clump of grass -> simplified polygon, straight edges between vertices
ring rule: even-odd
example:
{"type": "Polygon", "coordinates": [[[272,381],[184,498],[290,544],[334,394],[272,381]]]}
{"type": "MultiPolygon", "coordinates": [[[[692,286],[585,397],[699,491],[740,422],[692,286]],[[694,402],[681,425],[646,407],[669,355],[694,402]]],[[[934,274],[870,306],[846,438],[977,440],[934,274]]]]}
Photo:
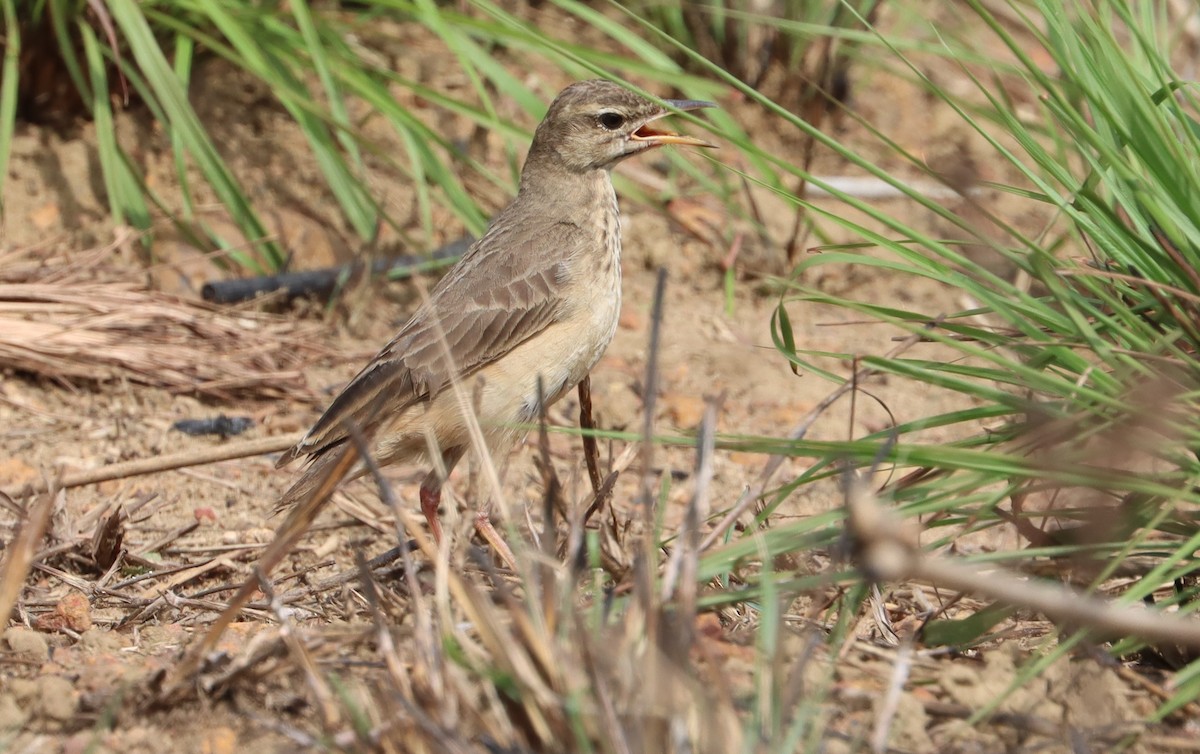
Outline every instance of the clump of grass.
{"type": "MultiPolygon", "coordinates": [[[[699,3],[677,4],[644,1],[637,10],[682,47],[689,48],[765,96],[794,111],[816,115],[809,102],[831,107],[846,99],[850,92],[849,70],[856,45],[853,32],[862,29],[862,19],[872,20],[880,4],[872,0],[854,3],[828,3],[782,0],[775,2],[708,0],[699,3]]],[[[675,55],[688,68],[695,70],[704,68],[675,48],[675,55]]]]}
{"type": "MultiPolygon", "coordinates": [[[[866,466],[884,459],[896,469],[882,491],[903,515],[924,522],[928,548],[950,547],[966,533],[1012,525],[1033,549],[979,554],[981,558],[1033,567],[1037,559],[1071,572],[1090,590],[1109,590],[1118,574],[1124,579],[1119,600],[1130,602],[1157,596],[1165,606],[1190,606],[1191,592],[1170,586],[1195,570],[1196,528],[1187,508],[1200,502],[1193,483],[1200,471],[1194,448],[1200,380],[1197,257],[1200,206],[1190,188],[1197,182],[1197,99],[1170,66],[1161,17],[1133,14],[1125,4],[1040,2],[1031,7],[1013,5],[1001,20],[982,2],[970,8],[1015,62],[1004,65],[1005,84],[1027,87],[1038,112],[1020,117],[997,77],[976,79],[978,94],[969,102],[923,77],[921,65],[883,39],[927,89],[1021,174],[1021,183],[989,186],[1050,210],[1052,225],[1036,238],[1021,232],[1013,220],[984,212],[1003,237],[989,242],[1018,274],[1007,279],[982,268],[953,246],[847,196],[882,231],[832,216],[886,253],[867,255],[849,249],[827,248],[801,265],[798,274],[821,267],[858,266],[887,270],[888,274],[930,279],[960,291],[971,304],[959,311],[916,310],[897,302],[858,301],[794,284],[797,300],[843,306],[941,347],[937,356],[922,357],[918,348],[894,358],[858,355],[865,366],[920,389],[953,391],[966,399],[963,410],[918,419],[821,451],[866,466]],[[919,432],[948,427],[962,439],[945,445],[921,442],[919,432]]],[[[789,359],[812,374],[824,374],[791,335],[785,300],[775,323],[776,342],[789,359]]],[[[1175,692],[1153,716],[1158,719],[1197,699],[1195,664],[1181,670],[1175,692]]],[[[946,39],[945,64],[954,64],[960,51],[981,41],[946,39]]],[[[1122,656],[1140,644],[1131,639],[1113,645],[1122,656]]],[[[975,639],[989,635],[990,624],[978,624],[975,639]]],[[[928,207],[952,221],[963,222],[941,207],[928,207]]],[[[817,451],[797,443],[792,452],[806,455],[817,451]]]]}
{"type": "MultiPolygon", "coordinates": [[[[629,60],[581,45],[548,40],[525,21],[484,0],[480,0],[467,12],[433,3],[376,0],[339,7],[293,4],[284,9],[237,0],[166,5],[125,0],[53,0],[26,4],[9,0],[0,6],[0,44],[4,73],[0,85],[0,175],[5,175],[17,119],[95,120],[99,159],[113,222],[146,230],[165,217],[199,248],[222,249],[220,257],[252,272],[276,271],[287,262],[285,252],[267,230],[261,205],[230,167],[227,156],[188,100],[193,79],[201,58],[221,58],[237,75],[252,78],[298,124],[349,233],[368,248],[384,223],[398,224],[385,210],[378,177],[405,181],[415,192],[416,225],[427,234],[435,233],[434,207],[443,206],[471,233],[481,232],[487,216],[463,184],[463,173],[477,172],[487,181],[511,187],[517,175],[517,142],[527,139],[527,131],[501,117],[494,98],[516,102],[532,124],[544,109],[547,97],[495,61],[497,52],[525,59],[547,59],[580,77],[619,72],[693,89],[690,96],[707,96],[715,88],[700,77],[680,78],[681,69],[656,47],[582,4],[566,2],[563,9],[598,25],[634,53],[629,60]],[[377,29],[415,23],[431,30],[457,59],[470,84],[467,93],[450,95],[389,70],[387,42],[377,29]],[[398,103],[396,89],[407,89],[426,104],[511,138],[509,175],[494,175],[439,129],[398,103]],[[177,194],[150,185],[115,130],[118,107],[142,107],[160,126],[175,156],[177,194]],[[198,208],[197,195],[212,195],[235,223],[242,238],[225,238],[198,208]],[[386,144],[364,134],[367,119],[387,124],[386,144]]],[[[154,236],[142,236],[151,249],[154,236]]]]}
{"type": "MultiPolygon", "coordinates": [[[[358,14],[313,9],[303,2],[290,6],[290,12],[239,0],[166,6],[117,0],[78,2],[70,0],[18,4],[9,0],[2,7],[4,76],[0,84],[0,175],[5,175],[15,120],[53,115],[58,122],[85,116],[95,120],[99,156],[114,222],[149,229],[156,213],[164,213],[200,246],[224,248],[232,262],[253,271],[276,270],[285,263],[284,252],[266,230],[259,207],[231,169],[214,138],[189,103],[189,87],[198,57],[217,56],[260,82],[299,125],[348,227],[364,244],[376,236],[380,223],[389,221],[369,183],[368,157],[380,158],[379,147],[364,138],[354,105],[365,104],[381,114],[403,148],[400,158],[381,158],[415,183],[420,218],[431,231],[433,203],[446,205],[470,231],[479,232],[486,218],[450,166],[458,160],[471,167],[443,135],[397,104],[390,86],[420,87],[389,72],[359,35],[377,18],[401,19],[415,10],[404,4],[372,3],[358,14]],[[114,130],[114,104],[144,107],[162,127],[175,154],[180,195],[165,195],[149,187],[114,130]],[[248,250],[211,229],[196,210],[193,168],[229,214],[250,246],[248,250]]],[[[495,125],[496,115],[453,101],[455,111],[495,125]]]]}
{"type": "Polygon", "coordinates": [[[320,357],[324,349],[314,345],[315,325],[260,312],[229,312],[204,303],[149,289],[137,271],[110,261],[116,246],[93,252],[87,264],[76,266],[68,256],[53,258],[27,252],[7,254],[0,282],[0,358],[7,368],[64,384],[128,381],[171,391],[229,401],[252,396],[301,397],[307,392],[302,369],[320,357]]]}
{"type": "MultiPolygon", "coordinates": [[[[728,641],[718,621],[700,616],[700,526],[707,501],[716,411],[710,407],[697,444],[697,482],[683,530],[664,559],[650,511],[648,528],[638,528],[643,512],[635,508],[628,519],[605,526],[636,533],[622,539],[615,559],[632,565],[620,575],[605,572],[588,558],[586,542],[597,535],[582,529],[582,505],[566,505],[542,434],[545,521],[536,547],[513,539],[521,571],[519,584],[492,569],[489,558],[435,547],[379,477],[383,498],[393,509],[402,541],[411,534],[420,552],[433,563],[431,574],[421,575],[408,551],[402,548],[403,578],[399,585],[381,584],[360,556],[359,569],[361,604],[374,626],[369,636],[383,669],[353,688],[326,673],[315,673],[319,659],[281,610],[284,642],[318,713],[322,736],[343,751],[364,747],[412,751],[637,752],[723,752],[740,749],[759,736],[794,744],[807,729],[815,700],[803,699],[800,678],[807,677],[813,639],[780,634],[787,597],[777,597],[759,620],[772,624],[751,665],[733,662],[745,649],[728,641]],[[562,527],[553,520],[560,510],[575,510],[574,521],[562,527]],[[772,694],[755,696],[755,684],[763,684],[772,694]]],[[[261,589],[271,598],[273,590],[260,572],[261,589]]],[[[280,528],[290,537],[298,531],[286,523],[280,528]]],[[[351,651],[343,639],[341,654],[351,651]]]]}

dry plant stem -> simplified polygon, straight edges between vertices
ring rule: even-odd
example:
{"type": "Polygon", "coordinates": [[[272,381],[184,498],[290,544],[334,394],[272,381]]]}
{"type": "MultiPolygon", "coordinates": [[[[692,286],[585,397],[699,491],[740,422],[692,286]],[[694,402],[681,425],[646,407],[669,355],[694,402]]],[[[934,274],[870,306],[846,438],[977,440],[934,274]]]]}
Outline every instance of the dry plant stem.
{"type": "MultiPolygon", "coordinates": [[[[825,643],[824,635],[819,631],[811,627],[803,631],[803,646],[787,670],[788,682],[783,693],[780,709],[788,711],[780,729],[786,730],[794,725],[797,716],[805,714],[804,700],[808,691],[805,681],[807,677],[806,670],[808,666],[817,656],[825,643]]],[[[726,695],[730,696],[728,689],[723,689],[726,695]]],[[[734,701],[730,698],[728,703],[732,706],[734,701]]]]}
{"type": "Polygon", "coordinates": [[[695,487],[684,517],[683,525],[677,536],[677,545],[668,562],[663,576],[662,601],[667,604],[678,596],[686,627],[690,627],[695,613],[696,597],[696,576],[698,569],[699,543],[699,526],[707,515],[710,485],[714,474],[713,457],[715,446],[715,430],[722,397],[708,399],[697,437],[695,487]]]}
{"type": "Polygon", "coordinates": [[[1196,271],[1192,263],[1184,257],[1174,243],[1159,229],[1159,228],[1153,227],[1152,232],[1156,240],[1171,259],[1188,278],[1195,289],[1200,289],[1200,272],[1196,271]]]}
{"type": "Polygon", "coordinates": [[[610,499],[617,480],[620,474],[627,470],[632,463],[637,454],[637,445],[628,445],[612,464],[612,469],[604,479],[599,490],[593,497],[581,520],[580,525],[586,527],[591,517],[601,509],[606,501],[610,499]]]}
{"type": "Polygon", "coordinates": [[[1096,277],[1108,280],[1114,280],[1149,289],[1154,289],[1174,296],[1195,306],[1200,306],[1200,296],[1178,287],[1133,275],[1098,269],[1085,268],[1067,269],[1057,271],[1056,275],[1060,277],[1096,277]]]}
{"type": "Polygon", "coordinates": [[[599,499],[602,482],[602,477],[599,467],[599,457],[598,444],[595,436],[591,432],[597,428],[594,420],[592,398],[590,384],[590,374],[578,384],[578,393],[580,405],[580,426],[584,432],[582,437],[586,464],[594,495],[599,499]]]}
{"type": "Polygon", "coordinates": [[[169,576],[165,581],[150,586],[143,591],[141,597],[155,597],[169,593],[173,590],[214,570],[223,567],[233,570],[237,567],[233,564],[241,555],[251,553],[252,549],[247,549],[231,552],[176,571],[169,576]]]}
{"type": "MultiPolygon", "coordinates": [[[[431,562],[436,562],[436,552],[430,553],[434,548],[425,541],[423,533],[412,527],[406,510],[402,507],[391,486],[383,476],[381,469],[369,451],[369,441],[357,427],[351,427],[350,438],[357,448],[370,474],[376,483],[381,499],[392,511],[405,577],[413,610],[417,656],[422,658],[425,672],[431,675],[440,676],[442,671],[441,654],[433,629],[430,610],[418,579],[416,566],[410,552],[408,532],[412,531],[418,546],[431,558],[431,562]]],[[[389,669],[396,683],[406,688],[411,685],[407,674],[398,674],[389,657],[389,669]]]]}
{"type": "MultiPolygon", "coordinates": [[[[293,508],[278,529],[274,539],[261,555],[257,567],[266,575],[292,550],[298,540],[307,530],[325,502],[358,460],[357,448],[348,443],[339,453],[336,462],[332,463],[312,493],[293,508]]],[[[182,693],[188,682],[199,669],[204,657],[213,649],[224,631],[248,603],[258,587],[258,580],[251,576],[237,591],[227,607],[201,639],[193,643],[179,663],[169,672],[162,685],[158,701],[169,702],[182,693]]]]}
{"type": "Polygon", "coordinates": [[[666,268],[658,268],[653,299],[644,389],[643,421],[641,447],[642,477],[638,502],[642,516],[641,548],[634,565],[635,581],[647,623],[647,635],[654,636],[656,628],[652,603],[652,565],[655,561],[656,495],[654,489],[653,461],[654,457],[654,420],[656,405],[658,369],[666,278],[666,268]]]}
{"type": "Polygon", "coordinates": [[[411,555],[411,549],[408,541],[407,530],[404,519],[400,514],[403,510],[391,486],[384,477],[381,469],[370,451],[368,440],[357,427],[352,427],[349,434],[351,441],[356,447],[365,466],[375,482],[382,501],[393,513],[393,520],[396,531],[399,553],[413,598],[418,608],[423,607],[420,603],[422,596],[416,576],[416,567],[411,555]]]}
{"type": "MultiPolygon", "coordinates": [[[[436,321],[433,326],[437,336],[437,343],[446,364],[450,365],[449,372],[451,376],[448,388],[455,398],[466,426],[471,448],[475,453],[487,483],[488,496],[478,510],[475,520],[475,527],[480,536],[492,546],[508,568],[517,573],[518,569],[513,552],[496,530],[490,520],[490,512],[493,505],[497,504],[506,521],[512,521],[511,509],[507,502],[497,467],[486,442],[472,396],[459,376],[456,360],[441,324],[436,321]]],[[[423,303],[429,303],[429,294],[423,288],[419,288],[423,303]]],[[[470,488],[475,489],[477,485],[471,484],[470,488]]],[[[447,476],[451,468],[446,468],[447,476]]]]}
{"type": "MultiPolygon", "coordinates": [[[[401,659],[381,606],[379,591],[372,574],[370,566],[360,551],[355,558],[358,575],[363,587],[363,593],[374,623],[378,652],[382,655],[389,674],[400,693],[396,699],[404,708],[405,715],[419,726],[428,737],[436,741],[440,749],[450,754],[466,753],[463,747],[451,739],[420,710],[413,705],[414,691],[408,669],[401,659]]],[[[432,666],[426,664],[422,669],[429,673],[432,666]]],[[[403,528],[403,523],[397,519],[397,526],[403,528]]],[[[364,449],[365,443],[360,441],[360,450],[364,449]]],[[[386,743],[388,738],[381,736],[381,740],[386,743]]],[[[382,489],[391,489],[385,483],[382,489]]],[[[375,471],[378,472],[378,465],[374,464],[375,471]]]]}
{"type": "MultiPolygon", "coordinates": [[[[549,444],[547,408],[545,404],[542,380],[538,379],[539,418],[538,441],[543,490],[543,517],[540,541],[542,561],[533,571],[540,583],[542,612],[540,616],[548,633],[553,635],[557,620],[557,582],[554,562],[557,551],[557,527],[554,517],[556,506],[562,497],[560,484],[552,464],[549,444]]],[[[581,399],[585,391],[580,382],[581,399]]],[[[581,409],[581,424],[583,419],[581,409]]]]}
{"type": "MultiPolygon", "coordinates": [[[[713,546],[738,519],[765,491],[767,486],[787,456],[780,454],[769,457],[753,486],[743,493],[730,511],[704,539],[700,546],[701,552],[713,546]]],[[[816,405],[788,436],[788,440],[797,441],[803,438],[816,420],[831,406],[844,395],[877,373],[873,368],[868,367],[858,371],[816,405]]],[[[885,358],[894,358],[923,340],[921,334],[911,334],[885,355],[885,358]]],[[[944,317],[940,316],[936,320],[928,325],[926,329],[931,329],[939,324],[944,317]]]]}
{"type": "Polygon", "coordinates": [[[1085,596],[1069,589],[1036,580],[1022,579],[998,567],[983,568],[963,561],[920,552],[914,523],[900,519],[882,506],[863,481],[855,476],[848,476],[846,499],[848,529],[857,546],[858,560],[871,578],[886,581],[922,580],[940,587],[986,596],[1009,605],[1029,608],[1042,613],[1057,624],[1088,630],[1090,635],[1101,640],[1135,636],[1153,643],[1163,642],[1200,649],[1200,621],[1194,616],[1183,617],[1154,611],[1139,605],[1126,605],[1085,596]]]}
{"type": "MultiPolygon", "coordinates": [[[[295,445],[301,434],[275,436],[193,449],[170,455],[137,459],[93,469],[65,474],[56,484],[58,488],[65,489],[136,476],[283,451],[295,445]]],[[[16,498],[45,492],[49,487],[45,479],[37,482],[1,489],[0,493],[16,498]]]]}
{"type": "MultiPolygon", "coordinates": [[[[502,632],[509,622],[500,617],[491,598],[483,593],[474,585],[467,582],[456,569],[446,569],[445,576],[449,591],[456,605],[462,608],[477,639],[482,643],[495,663],[495,672],[511,674],[527,693],[521,695],[521,702],[530,716],[530,722],[538,728],[538,735],[549,741],[549,729],[541,710],[553,707],[558,701],[558,694],[549,687],[528,653],[514,651],[511,633],[502,632]]],[[[556,667],[552,656],[545,654],[537,658],[544,668],[556,667]]],[[[529,650],[547,652],[548,648],[539,643],[529,645],[529,650]]],[[[524,630],[529,626],[527,621],[518,621],[518,627],[524,630]]],[[[423,537],[418,535],[418,542],[423,542],[423,537]]]]}
{"type": "Polygon", "coordinates": [[[164,549],[173,542],[196,530],[200,525],[200,521],[192,521],[169,532],[154,542],[139,549],[136,554],[142,556],[146,556],[164,549]]]}
{"type": "Polygon", "coordinates": [[[333,693],[319,672],[313,659],[296,633],[292,624],[267,575],[260,566],[255,566],[254,575],[259,588],[266,597],[271,610],[280,625],[280,636],[294,660],[301,666],[307,683],[317,702],[317,706],[321,713],[323,725],[326,731],[331,731],[340,726],[340,717],[333,693]]]}
{"type": "MultiPolygon", "coordinates": [[[[627,739],[625,728],[618,715],[611,690],[603,672],[598,669],[591,642],[585,640],[578,643],[579,650],[587,673],[592,682],[591,686],[599,700],[605,728],[611,735],[610,744],[618,754],[633,754],[627,739]]],[[[580,612],[574,612],[575,631],[578,636],[588,636],[589,630],[580,612]]]]}
{"type": "Polygon", "coordinates": [[[882,704],[877,712],[871,742],[872,751],[879,754],[888,750],[887,743],[904,688],[910,676],[913,652],[911,642],[904,642],[898,651],[890,680],[882,704]]]}
{"type": "MultiPolygon", "coordinates": [[[[758,241],[762,247],[767,248],[775,247],[775,242],[768,231],[764,216],[751,188],[751,185],[745,174],[740,174],[742,193],[751,212],[758,241]]],[[[790,243],[795,242],[798,237],[798,229],[794,229],[790,243]]],[[[799,211],[797,223],[801,222],[803,211],[799,211]]],[[[807,140],[811,143],[815,141],[811,137],[807,140]]]]}
{"type": "MultiPolygon", "coordinates": [[[[806,222],[809,216],[807,209],[802,205],[797,208],[794,225],[788,241],[784,247],[786,261],[790,265],[794,264],[801,248],[806,242],[811,230],[811,225],[806,222]]],[[[810,134],[805,137],[803,146],[801,164],[806,172],[798,180],[796,196],[803,196],[808,186],[807,176],[815,155],[816,141],[815,137],[810,134]]],[[[746,194],[750,193],[747,185],[746,194]]],[[[746,183],[744,176],[742,183],[746,183]]]]}
{"type": "Polygon", "coordinates": [[[695,644],[700,533],[700,524],[707,518],[710,486],[714,472],[712,460],[714,452],[717,416],[723,397],[708,398],[697,439],[695,486],[684,515],[683,525],[676,538],[676,545],[667,563],[662,579],[661,605],[675,604],[676,608],[667,617],[669,627],[662,636],[664,649],[675,662],[686,664],[695,644]]]}
{"type": "Polygon", "coordinates": [[[3,565],[0,569],[0,617],[1,625],[5,625],[23,589],[24,584],[51,516],[58,492],[52,494],[48,493],[41,496],[28,508],[19,530],[7,547],[3,565]]]}
{"type": "Polygon", "coordinates": [[[658,374],[657,363],[661,340],[661,331],[666,279],[666,270],[660,267],[657,272],[653,298],[645,379],[643,389],[644,399],[641,455],[642,475],[639,502],[643,507],[643,517],[649,529],[653,526],[654,502],[656,498],[653,482],[653,467],[654,447],[653,438],[657,393],[657,384],[658,374]]]}
{"type": "Polygon", "coordinates": [[[355,560],[358,578],[363,588],[363,593],[374,623],[379,653],[383,656],[390,675],[400,688],[410,693],[411,689],[407,681],[407,676],[396,650],[395,644],[382,609],[377,587],[366,559],[361,551],[356,551],[355,560]]]}

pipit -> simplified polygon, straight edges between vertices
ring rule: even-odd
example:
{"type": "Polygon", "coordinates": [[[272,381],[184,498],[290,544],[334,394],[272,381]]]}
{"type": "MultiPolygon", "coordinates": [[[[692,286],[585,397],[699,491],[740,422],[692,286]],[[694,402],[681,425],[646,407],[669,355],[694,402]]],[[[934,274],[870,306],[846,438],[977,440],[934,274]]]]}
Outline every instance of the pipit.
{"type": "MultiPolygon", "coordinates": [[[[621,238],[618,206],[610,175],[617,162],[662,145],[714,146],[699,139],[653,128],[649,125],[671,111],[605,80],[571,84],[556,97],[535,133],[522,173],[517,197],[495,217],[485,234],[464,254],[392,340],[348,384],[299,443],[278,459],[279,468],[304,455],[314,462],[280,500],[283,508],[310,493],[337,454],[329,452],[347,441],[350,426],[362,428],[378,465],[423,461],[434,465],[419,488],[421,509],[435,538],[442,539],[438,510],[444,478],[471,445],[466,407],[451,388],[457,379],[466,388],[491,458],[502,458],[513,447],[521,429],[588,375],[614,337],[621,304],[621,238]]],[[[511,553],[490,524],[488,503],[476,512],[475,528],[509,562],[511,553]]],[[[713,105],[694,100],[665,100],[670,109],[692,110],[713,105]]],[[[349,476],[366,473],[361,460],[349,476]]]]}

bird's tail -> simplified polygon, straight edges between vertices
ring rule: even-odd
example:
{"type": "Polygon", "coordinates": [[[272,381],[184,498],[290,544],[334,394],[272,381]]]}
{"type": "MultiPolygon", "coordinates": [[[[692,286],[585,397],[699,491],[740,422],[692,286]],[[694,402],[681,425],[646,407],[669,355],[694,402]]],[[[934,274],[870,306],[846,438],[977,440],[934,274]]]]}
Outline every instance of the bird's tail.
{"type": "MultiPolygon", "coordinates": [[[[275,512],[279,513],[288,510],[305,500],[315,492],[342,455],[337,448],[333,448],[331,452],[323,452],[316,456],[313,461],[293,484],[281,497],[275,507],[275,512]]],[[[362,465],[360,461],[344,478],[348,479],[358,477],[362,472],[362,465]]]]}

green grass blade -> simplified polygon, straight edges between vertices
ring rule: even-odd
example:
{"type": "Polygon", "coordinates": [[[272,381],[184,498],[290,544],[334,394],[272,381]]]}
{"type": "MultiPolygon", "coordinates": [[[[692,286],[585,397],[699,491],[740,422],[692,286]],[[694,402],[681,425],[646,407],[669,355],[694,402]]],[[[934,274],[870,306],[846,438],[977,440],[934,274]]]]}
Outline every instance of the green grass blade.
{"type": "Polygon", "coordinates": [[[78,26],[82,41],[94,99],[89,103],[94,120],[97,139],[97,153],[101,166],[110,209],[114,220],[118,225],[127,223],[142,231],[150,227],[150,216],[143,194],[143,187],[131,169],[127,156],[118,143],[108,87],[106,63],[102,55],[100,45],[92,29],[85,21],[78,26]]]}
{"type": "MultiPolygon", "coordinates": [[[[7,175],[16,120],[16,107],[20,72],[19,67],[21,47],[21,37],[17,19],[15,0],[0,0],[0,12],[4,21],[5,52],[0,73],[0,180],[7,175]]],[[[3,212],[2,194],[0,194],[0,212],[3,212]]]]}
{"type": "Polygon", "coordinates": [[[149,24],[135,0],[109,0],[110,12],[127,40],[131,53],[154,93],[168,120],[168,127],[179,131],[185,147],[247,238],[255,247],[255,254],[235,254],[235,259],[244,266],[262,272],[280,268],[284,262],[284,256],[276,243],[270,240],[249,199],[227,167],[192,109],[182,85],[171,65],[167,61],[149,24]]]}

